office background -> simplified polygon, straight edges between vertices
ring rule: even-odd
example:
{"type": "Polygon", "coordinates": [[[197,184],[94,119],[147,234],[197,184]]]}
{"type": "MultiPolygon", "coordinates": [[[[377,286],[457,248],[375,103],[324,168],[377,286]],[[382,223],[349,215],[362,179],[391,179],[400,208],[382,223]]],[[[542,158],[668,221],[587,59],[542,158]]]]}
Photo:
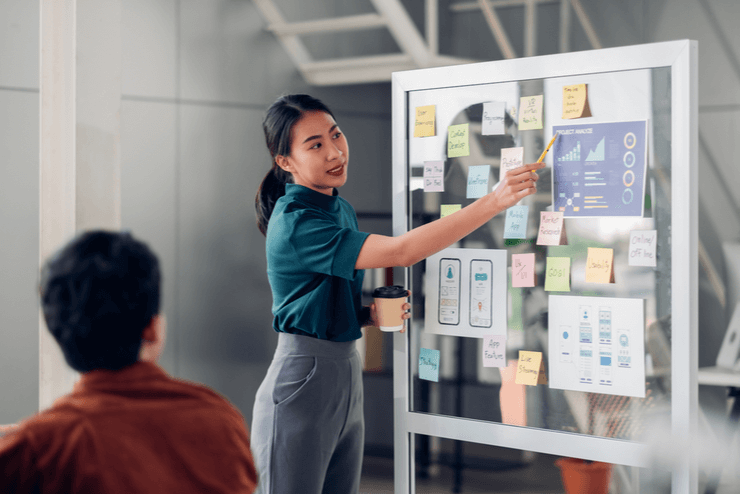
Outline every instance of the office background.
{"type": "MultiPolygon", "coordinates": [[[[390,82],[313,88],[306,83],[254,4],[248,0],[123,0],[122,5],[121,209],[123,227],[150,244],[160,257],[164,274],[163,301],[170,334],[161,364],[173,375],[207,384],[235,403],[250,424],[254,396],[272,357],[277,337],[271,328],[271,299],[265,271],[264,240],[255,225],[253,202],[256,189],[270,165],[261,130],[262,115],[271,102],[284,93],[307,92],[324,100],[333,110],[350,143],[349,181],[340,191],[361,215],[361,229],[390,235],[390,221],[382,218],[390,212],[390,82]]],[[[39,1],[0,0],[0,295],[0,423],[13,423],[38,409],[38,347],[39,148],[39,1]]],[[[605,47],[687,38],[699,40],[700,234],[713,268],[722,278],[733,261],[724,255],[722,243],[740,240],[740,169],[735,158],[740,150],[740,35],[734,27],[740,16],[740,4],[734,0],[581,0],[605,47]]],[[[503,58],[480,11],[450,12],[451,1],[441,0],[440,5],[440,53],[475,60],[497,60],[503,58]]],[[[704,267],[700,269],[700,367],[714,364],[738,291],[728,285],[724,307],[704,267]]],[[[308,36],[304,42],[316,59],[391,52],[399,49],[387,31],[308,36]]],[[[391,379],[376,375],[366,378],[367,446],[374,451],[391,451],[391,379]]],[[[284,0],[276,2],[289,20],[294,21],[373,12],[369,0],[284,0]]],[[[536,55],[558,52],[558,1],[539,4],[536,55]]],[[[517,53],[523,53],[521,8],[497,10],[517,53]]],[[[403,0],[404,7],[424,33],[424,0],[403,0]]],[[[586,33],[573,21],[570,50],[590,49],[586,33]]],[[[722,407],[721,390],[703,390],[702,404],[722,407]]]]}

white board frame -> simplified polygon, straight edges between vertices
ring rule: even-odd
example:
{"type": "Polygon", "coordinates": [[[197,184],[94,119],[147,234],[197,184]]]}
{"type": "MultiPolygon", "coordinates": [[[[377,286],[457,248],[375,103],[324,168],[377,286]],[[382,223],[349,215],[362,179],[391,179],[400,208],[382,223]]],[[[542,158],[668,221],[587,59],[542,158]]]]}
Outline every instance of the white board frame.
{"type": "MultiPolygon", "coordinates": [[[[672,224],[672,365],[671,433],[681,452],[672,471],[672,493],[698,493],[698,471],[696,461],[690,454],[697,429],[698,401],[698,73],[698,43],[692,39],[615,48],[401,72],[392,74],[392,150],[393,234],[400,235],[409,230],[408,114],[408,91],[527,80],[663,67],[671,67],[672,224]]],[[[575,457],[637,467],[649,467],[652,459],[648,445],[637,442],[527,427],[520,427],[468,419],[412,412],[410,401],[410,331],[394,334],[394,443],[395,493],[415,493],[414,433],[555,455],[575,457]]],[[[405,283],[409,273],[405,270],[405,283]]]]}

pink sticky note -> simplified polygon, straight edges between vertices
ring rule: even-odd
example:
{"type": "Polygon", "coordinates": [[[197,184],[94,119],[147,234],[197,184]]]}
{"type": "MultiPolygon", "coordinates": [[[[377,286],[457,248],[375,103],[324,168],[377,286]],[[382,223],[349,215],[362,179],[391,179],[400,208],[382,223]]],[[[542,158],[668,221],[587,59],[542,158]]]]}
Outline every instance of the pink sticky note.
{"type": "Polygon", "coordinates": [[[506,335],[492,335],[483,337],[483,367],[506,367],[506,335]]]}
{"type": "Polygon", "coordinates": [[[542,211],[541,216],[537,245],[565,245],[567,244],[563,219],[563,212],[556,212],[542,211]]]}
{"type": "Polygon", "coordinates": [[[535,268],[535,253],[529,253],[527,254],[512,254],[512,287],[534,287],[536,283],[535,268]]]}

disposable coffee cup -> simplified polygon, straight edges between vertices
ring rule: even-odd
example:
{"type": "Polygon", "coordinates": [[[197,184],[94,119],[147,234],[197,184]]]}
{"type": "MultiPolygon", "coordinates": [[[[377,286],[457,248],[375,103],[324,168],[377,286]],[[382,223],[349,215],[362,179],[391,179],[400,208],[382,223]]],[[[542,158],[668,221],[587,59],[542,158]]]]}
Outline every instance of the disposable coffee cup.
{"type": "Polygon", "coordinates": [[[404,313],[403,305],[405,304],[408,296],[408,291],[402,286],[395,285],[376,288],[373,293],[379,325],[380,331],[390,332],[399,331],[404,328],[404,321],[402,317],[404,313]]]}

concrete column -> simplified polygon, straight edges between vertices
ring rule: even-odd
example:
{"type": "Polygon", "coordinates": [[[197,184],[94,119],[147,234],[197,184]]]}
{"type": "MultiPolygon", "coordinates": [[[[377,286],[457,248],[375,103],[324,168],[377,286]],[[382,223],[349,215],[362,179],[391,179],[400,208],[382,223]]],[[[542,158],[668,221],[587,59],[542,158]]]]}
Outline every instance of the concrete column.
{"type": "MultiPolygon", "coordinates": [[[[41,11],[40,120],[40,264],[79,231],[96,228],[120,229],[120,120],[121,86],[121,0],[40,0],[41,11]]],[[[39,409],[46,409],[58,397],[70,391],[78,375],[66,363],[56,343],[40,316],[39,409]]]]}

